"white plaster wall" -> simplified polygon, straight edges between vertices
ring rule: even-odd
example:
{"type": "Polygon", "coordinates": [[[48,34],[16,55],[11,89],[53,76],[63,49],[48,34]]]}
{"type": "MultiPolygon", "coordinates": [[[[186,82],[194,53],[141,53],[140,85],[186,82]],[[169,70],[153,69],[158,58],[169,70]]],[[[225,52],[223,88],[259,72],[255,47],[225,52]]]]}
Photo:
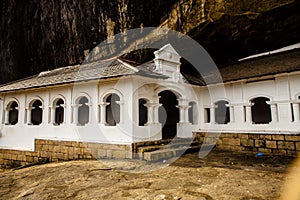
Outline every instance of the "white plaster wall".
{"type": "Polygon", "coordinates": [[[201,125],[200,129],[203,130],[225,132],[276,132],[280,133],[299,132],[299,123],[292,120],[291,106],[290,102],[295,99],[300,92],[299,83],[300,85],[300,75],[285,74],[274,78],[274,80],[269,80],[253,82],[249,82],[243,81],[225,84],[225,90],[226,94],[224,96],[220,93],[216,92],[211,92],[211,90],[214,86],[209,87],[209,89],[203,89],[201,92],[200,103],[202,107],[200,112],[201,120],[201,125]],[[271,123],[267,124],[259,124],[247,123],[245,120],[245,116],[244,105],[249,105],[250,100],[256,97],[261,97],[259,96],[270,98],[270,101],[276,104],[277,118],[273,119],[271,123]],[[212,103],[222,99],[227,101],[233,105],[233,115],[231,112],[231,122],[227,124],[204,123],[204,108],[211,106],[212,103]]]}

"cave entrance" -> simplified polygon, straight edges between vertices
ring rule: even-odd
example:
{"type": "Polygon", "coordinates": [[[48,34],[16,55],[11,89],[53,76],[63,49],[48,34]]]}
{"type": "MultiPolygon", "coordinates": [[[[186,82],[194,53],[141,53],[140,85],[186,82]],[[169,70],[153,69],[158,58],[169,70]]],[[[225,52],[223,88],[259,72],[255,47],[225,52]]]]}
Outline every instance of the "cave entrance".
{"type": "Polygon", "coordinates": [[[159,108],[159,121],[162,125],[162,139],[170,139],[174,138],[177,134],[177,124],[179,121],[179,111],[177,107],[176,107],[178,103],[177,100],[177,96],[172,92],[167,90],[159,93],[160,98],[159,102],[163,105],[159,108]]]}

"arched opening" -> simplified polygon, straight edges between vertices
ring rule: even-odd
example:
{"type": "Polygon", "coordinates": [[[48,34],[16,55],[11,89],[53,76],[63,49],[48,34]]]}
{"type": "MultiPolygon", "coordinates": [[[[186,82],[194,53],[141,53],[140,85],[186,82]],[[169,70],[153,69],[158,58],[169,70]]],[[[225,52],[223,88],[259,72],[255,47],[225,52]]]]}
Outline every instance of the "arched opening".
{"type": "Polygon", "coordinates": [[[193,124],[193,125],[196,124],[197,124],[198,116],[197,118],[198,114],[197,109],[197,104],[194,102],[190,102],[189,105],[190,106],[188,110],[188,116],[189,122],[193,124]]]}
{"type": "Polygon", "coordinates": [[[14,102],[10,103],[7,109],[8,109],[8,122],[10,125],[14,125],[18,123],[18,116],[19,112],[18,109],[18,105],[16,101],[12,101],[14,102]]]}
{"type": "Polygon", "coordinates": [[[89,100],[85,97],[81,97],[78,102],[79,103],[78,112],[78,124],[83,126],[84,125],[88,123],[89,121],[89,104],[88,106],[89,100]]]}
{"type": "Polygon", "coordinates": [[[32,103],[31,114],[31,124],[34,125],[40,125],[42,122],[43,109],[42,108],[42,102],[40,100],[36,100],[32,103]]]}
{"type": "Polygon", "coordinates": [[[215,109],[215,122],[218,124],[226,124],[230,122],[230,114],[229,107],[228,107],[225,105],[229,103],[228,102],[224,100],[220,100],[222,101],[217,101],[215,104],[216,108],[215,109]]]}
{"type": "Polygon", "coordinates": [[[58,99],[55,104],[55,122],[53,122],[57,125],[59,125],[63,123],[64,121],[64,109],[63,104],[64,106],[64,100],[62,99],[58,99]]]}
{"type": "Polygon", "coordinates": [[[116,94],[113,93],[108,96],[107,97],[105,101],[105,102],[109,104],[106,107],[106,124],[109,126],[116,126],[116,124],[120,123],[120,105],[118,104],[120,100],[120,97],[116,94]]]}
{"type": "Polygon", "coordinates": [[[144,99],[139,99],[139,126],[143,126],[147,123],[148,119],[148,110],[146,106],[144,105],[148,102],[144,99]]]}
{"type": "Polygon", "coordinates": [[[271,110],[270,105],[267,104],[267,101],[270,101],[270,99],[265,97],[258,97],[253,99],[252,98],[251,103],[255,104],[251,107],[252,118],[252,122],[256,124],[266,124],[271,122],[271,110]]]}
{"type": "Polygon", "coordinates": [[[162,105],[159,109],[159,121],[162,125],[163,126],[162,131],[162,139],[171,139],[175,137],[177,133],[177,124],[179,121],[179,111],[177,107],[176,109],[177,104],[178,104],[176,95],[172,92],[167,90],[163,91],[158,94],[160,97],[159,101],[162,105]]]}

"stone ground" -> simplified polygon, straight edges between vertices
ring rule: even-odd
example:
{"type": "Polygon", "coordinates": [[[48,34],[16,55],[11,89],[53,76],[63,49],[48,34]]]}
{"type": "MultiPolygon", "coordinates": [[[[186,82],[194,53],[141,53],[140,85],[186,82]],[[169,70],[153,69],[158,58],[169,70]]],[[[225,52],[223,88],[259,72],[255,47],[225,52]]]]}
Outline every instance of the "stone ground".
{"type": "Polygon", "coordinates": [[[5,170],[0,171],[0,199],[150,199],[191,200],[195,199],[206,200],[215,200],[219,199],[234,200],[246,200],[279,199],[281,192],[283,183],[287,180],[286,175],[289,169],[290,164],[295,158],[279,156],[264,156],[258,157],[254,154],[248,153],[238,153],[226,151],[214,150],[203,159],[199,158],[198,153],[188,154],[183,156],[176,161],[166,160],[154,163],[148,163],[141,161],[111,160],[93,161],[73,161],[32,166],[24,168],[5,170]]]}

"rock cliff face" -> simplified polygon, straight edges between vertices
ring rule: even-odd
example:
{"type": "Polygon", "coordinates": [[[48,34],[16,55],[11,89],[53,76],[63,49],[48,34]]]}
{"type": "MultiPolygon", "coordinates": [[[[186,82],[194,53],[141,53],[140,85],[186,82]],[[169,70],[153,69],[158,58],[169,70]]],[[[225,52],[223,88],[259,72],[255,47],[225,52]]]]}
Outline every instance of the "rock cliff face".
{"type": "Polygon", "coordinates": [[[164,27],[179,31],[192,37],[205,47],[218,65],[234,61],[241,57],[260,52],[299,42],[300,28],[299,1],[293,0],[251,0],[247,1],[233,0],[172,0],[168,1],[162,0],[116,0],[104,1],[88,0],[84,1],[66,0],[57,1],[49,0],[31,0],[27,1],[3,0],[0,4],[0,67],[1,71],[0,78],[0,84],[31,75],[47,69],[80,63],[83,59],[86,52],[108,37],[131,28],[154,26],[164,27]]]}

